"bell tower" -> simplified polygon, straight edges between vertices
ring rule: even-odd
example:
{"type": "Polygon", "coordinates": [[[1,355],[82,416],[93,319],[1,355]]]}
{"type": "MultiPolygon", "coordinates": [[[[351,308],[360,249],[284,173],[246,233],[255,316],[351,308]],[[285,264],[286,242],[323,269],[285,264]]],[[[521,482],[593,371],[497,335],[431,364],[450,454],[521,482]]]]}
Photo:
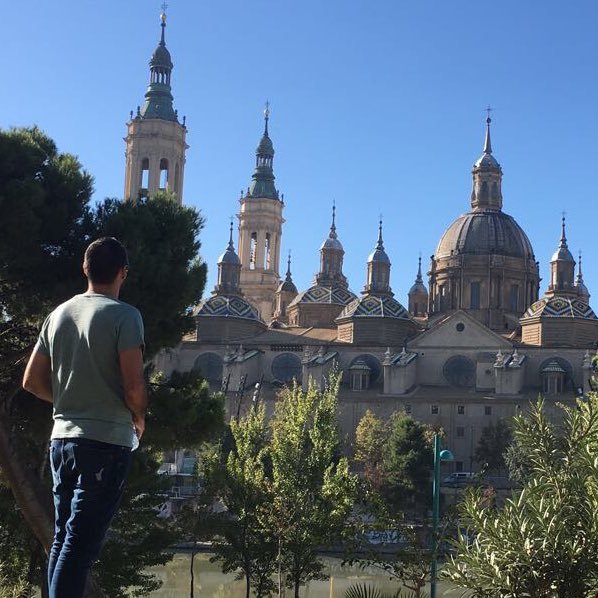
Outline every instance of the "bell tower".
{"type": "Polygon", "coordinates": [[[265,123],[264,132],[256,151],[256,164],[251,183],[246,193],[242,193],[240,200],[239,225],[239,248],[241,263],[241,272],[240,281],[242,293],[258,310],[262,319],[268,323],[272,320],[274,309],[274,297],[280,281],[279,270],[280,250],[283,219],[282,213],[284,205],[283,198],[275,187],[273,169],[274,148],[268,130],[270,114],[268,102],[264,111],[265,123]]]}
{"type": "Polygon", "coordinates": [[[132,111],[127,125],[126,148],[126,163],[124,199],[134,201],[143,197],[149,197],[161,190],[169,191],[175,195],[179,203],[182,203],[183,179],[185,160],[187,130],[184,117],[182,123],[178,121],[178,113],[173,107],[173,97],[171,91],[171,74],[173,67],[172,59],[165,42],[166,14],[164,10],[161,15],[161,36],[160,41],[150,60],[150,78],[143,106],[138,106],[135,116],[132,111]]]}

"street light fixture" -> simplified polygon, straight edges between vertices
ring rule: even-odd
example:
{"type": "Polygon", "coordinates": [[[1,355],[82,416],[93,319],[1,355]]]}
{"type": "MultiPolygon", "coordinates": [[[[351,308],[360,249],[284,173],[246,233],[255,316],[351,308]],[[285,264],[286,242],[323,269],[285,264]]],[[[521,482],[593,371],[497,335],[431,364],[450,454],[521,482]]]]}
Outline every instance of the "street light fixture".
{"type": "Polygon", "coordinates": [[[437,561],[438,543],[437,533],[438,533],[439,514],[440,492],[440,467],[442,461],[450,461],[454,460],[453,454],[448,450],[440,450],[440,445],[441,439],[439,433],[434,433],[434,468],[433,491],[432,537],[433,538],[432,551],[431,576],[431,587],[430,598],[436,598],[437,561]]]}

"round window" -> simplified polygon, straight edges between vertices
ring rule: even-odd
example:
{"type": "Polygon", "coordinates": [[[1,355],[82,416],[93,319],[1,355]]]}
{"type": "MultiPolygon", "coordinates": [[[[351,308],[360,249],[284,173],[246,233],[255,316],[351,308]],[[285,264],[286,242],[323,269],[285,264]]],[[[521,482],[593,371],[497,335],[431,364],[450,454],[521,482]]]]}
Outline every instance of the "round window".
{"type": "Polygon", "coordinates": [[[443,368],[443,373],[445,378],[452,386],[459,387],[475,387],[475,363],[470,359],[463,356],[454,356],[446,361],[443,368]]]}
{"type": "Polygon", "coordinates": [[[456,329],[458,332],[462,332],[465,328],[465,325],[461,322],[460,322],[456,324],[456,329]]]}

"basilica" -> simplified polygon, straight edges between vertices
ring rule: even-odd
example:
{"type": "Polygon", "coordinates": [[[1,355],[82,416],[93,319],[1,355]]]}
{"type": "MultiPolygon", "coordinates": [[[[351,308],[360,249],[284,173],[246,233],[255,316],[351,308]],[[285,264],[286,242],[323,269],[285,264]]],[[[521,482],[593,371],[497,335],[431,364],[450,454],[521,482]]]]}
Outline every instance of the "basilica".
{"type": "MultiPolygon", "coordinates": [[[[239,198],[238,239],[234,239],[232,222],[227,245],[217,262],[218,276],[213,292],[194,308],[196,327],[175,349],[161,353],[156,363],[163,372],[199,370],[213,389],[225,392],[229,414],[238,415],[259,399],[271,409],[282,386],[291,383],[323,385],[335,367],[343,373],[339,402],[339,422],[349,442],[361,417],[369,409],[384,419],[399,409],[426,423],[443,429],[454,457],[454,471],[476,471],[474,452],[484,427],[515,415],[542,394],[550,412],[557,413],[556,403],[569,403],[589,392],[593,358],[598,344],[598,319],[589,304],[590,294],[583,281],[581,256],[577,262],[569,250],[564,217],[551,264],[538,264],[529,238],[513,217],[503,211],[502,170],[491,145],[491,118],[487,119],[482,153],[473,165],[469,210],[451,222],[437,244],[425,274],[421,262],[413,285],[404,301],[394,296],[391,285],[391,257],[385,252],[383,222],[365,263],[367,282],[361,293],[353,291],[343,272],[344,248],[332,208],[329,234],[319,247],[319,270],[309,289],[298,289],[292,279],[290,256],[280,273],[285,200],[274,183],[274,146],[269,129],[270,112],[266,108],[263,133],[255,151],[255,168],[249,185],[239,198]],[[540,288],[541,271],[549,272],[547,289],[540,288]]],[[[162,16],[160,42],[150,60],[150,79],[144,102],[127,122],[125,199],[136,199],[166,188],[182,203],[187,128],[174,109],[170,83],[173,63],[165,41],[166,17],[162,16]]],[[[456,214],[467,206],[455,205],[456,214]]]]}

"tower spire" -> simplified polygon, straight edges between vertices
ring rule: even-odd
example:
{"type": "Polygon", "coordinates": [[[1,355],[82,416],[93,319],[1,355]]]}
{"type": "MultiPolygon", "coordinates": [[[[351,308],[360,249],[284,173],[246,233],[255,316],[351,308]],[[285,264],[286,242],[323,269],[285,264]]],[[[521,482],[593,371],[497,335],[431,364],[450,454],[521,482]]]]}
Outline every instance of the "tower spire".
{"type": "Polygon", "coordinates": [[[230,223],[230,235],[229,239],[228,250],[230,250],[234,251],[233,234],[233,219],[231,216],[230,223]]]}
{"type": "Polygon", "coordinates": [[[582,262],[582,254],[581,250],[579,250],[578,257],[578,272],[576,278],[576,283],[578,284],[583,283],[582,262]]]}
{"type": "Polygon", "coordinates": [[[582,265],[582,253],[580,249],[578,256],[578,271],[575,284],[579,298],[586,303],[589,303],[590,298],[590,294],[583,280],[582,265]]]}
{"type": "Polygon", "coordinates": [[[150,60],[150,81],[145,96],[145,102],[141,108],[139,116],[145,118],[168,120],[178,122],[177,114],[173,107],[173,99],[170,82],[173,63],[165,42],[165,32],[167,19],[166,10],[167,6],[164,2],[160,18],[161,34],[159,43],[150,60]]]}
{"type": "Polygon", "coordinates": [[[161,24],[161,37],[160,44],[161,46],[165,46],[165,31],[167,18],[166,11],[168,6],[166,2],[165,1],[162,5],[162,12],[160,16],[161,24]]]}
{"type": "Polygon", "coordinates": [[[378,240],[377,244],[376,249],[380,250],[384,250],[383,240],[382,231],[383,225],[382,216],[380,216],[379,225],[379,231],[378,240]]]}
{"type": "Polygon", "coordinates": [[[566,227],[565,221],[566,223],[565,216],[567,215],[563,211],[562,215],[561,236],[559,246],[561,248],[568,248],[567,243],[565,227],[566,227]]]}
{"type": "Polygon", "coordinates": [[[269,101],[266,101],[265,105],[264,114],[265,125],[264,134],[265,137],[269,137],[268,126],[268,124],[270,116],[270,105],[269,101]]]}
{"type": "Polygon", "coordinates": [[[271,111],[269,102],[266,102],[264,113],[265,126],[263,135],[256,150],[256,165],[251,184],[248,193],[248,197],[263,198],[279,200],[279,195],[274,183],[275,178],[273,172],[273,161],[274,151],[273,144],[269,136],[268,128],[271,111]]]}
{"type": "Polygon", "coordinates": [[[333,200],[332,213],[332,221],[330,229],[329,238],[336,239],[337,237],[335,220],[336,212],[335,200],[333,200]]]}
{"type": "Polygon", "coordinates": [[[418,270],[415,282],[418,283],[423,283],[423,281],[421,269],[421,252],[418,258],[418,270]]]}
{"type": "Polygon", "coordinates": [[[291,267],[291,252],[289,249],[288,255],[287,266],[287,270],[285,280],[288,282],[292,282],[291,267]]]}
{"type": "Polygon", "coordinates": [[[492,121],[490,114],[492,110],[489,106],[487,109],[486,130],[486,134],[484,148],[484,154],[491,154],[492,152],[491,140],[490,131],[490,125],[492,121]]]}

